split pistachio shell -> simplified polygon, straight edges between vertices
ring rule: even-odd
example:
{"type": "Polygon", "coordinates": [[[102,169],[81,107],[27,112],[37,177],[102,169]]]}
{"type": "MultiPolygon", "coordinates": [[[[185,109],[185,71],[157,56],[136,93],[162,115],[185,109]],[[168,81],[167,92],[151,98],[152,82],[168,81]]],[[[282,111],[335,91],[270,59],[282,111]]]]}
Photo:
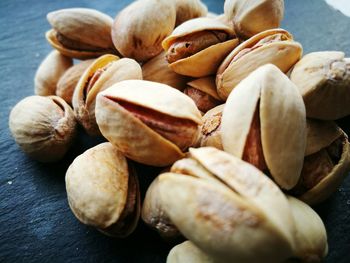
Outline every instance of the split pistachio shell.
{"type": "Polygon", "coordinates": [[[166,240],[173,240],[181,236],[181,234],[176,227],[170,220],[168,216],[167,216],[162,208],[161,203],[159,197],[159,177],[157,177],[151,184],[148,188],[145,197],[142,208],[142,218],[144,222],[152,228],[156,230],[160,235],[160,236],[166,240]]]}
{"type": "Polygon", "coordinates": [[[263,31],[274,28],[278,28],[283,18],[284,12],[284,0],[226,0],[224,6],[224,11],[227,19],[233,22],[235,32],[242,38],[248,38],[253,36],[263,31]]]}
{"type": "Polygon", "coordinates": [[[157,166],[165,166],[171,164],[184,156],[183,152],[196,141],[199,134],[199,126],[201,123],[201,117],[200,113],[192,100],[183,93],[164,84],[154,82],[138,80],[126,80],[118,83],[106,90],[98,94],[96,105],[96,119],[101,132],[105,137],[129,158],[141,163],[157,166]]]}
{"type": "Polygon", "coordinates": [[[68,169],[66,175],[66,188],[69,205],[72,211],[79,221],[85,224],[96,227],[102,232],[109,235],[119,237],[125,237],[130,234],[136,227],[140,213],[140,197],[137,177],[132,173],[132,169],[128,165],[127,159],[115,148],[109,143],[102,143],[86,151],[75,159],[68,169]]]}
{"type": "Polygon", "coordinates": [[[284,73],[288,72],[293,65],[299,60],[302,54],[302,46],[298,43],[294,41],[292,35],[284,29],[272,29],[260,33],[254,36],[242,43],[231,52],[222,63],[218,69],[216,80],[217,88],[219,96],[224,100],[226,100],[231,91],[235,88],[235,86],[257,68],[263,65],[270,63],[275,65],[284,73]]]}
{"type": "Polygon", "coordinates": [[[176,73],[172,70],[169,67],[165,57],[165,52],[163,52],[148,61],[144,64],[142,66],[143,79],[146,80],[166,84],[181,91],[185,89],[186,85],[190,78],[176,73]]]}
{"type": "Polygon", "coordinates": [[[233,90],[228,99],[222,115],[222,123],[221,132],[223,148],[227,152],[239,158],[247,159],[251,162],[257,159],[262,160],[272,177],[280,187],[288,190],[295,186],[298,181],[303,164],[303,160],[306,144],[306,126],[305,107],[297,88],[276,66],[269,64],[257,69],[245,79],[233,90]],[[251,129],[255,126],[255,130],[251,129]]]}
{"type": "Polygon", "coordinates": [[[94,60],[90,58],[90,60],[83,61],[73,66],[66,71],[59,80],[57,84],[56,95],[60,97],[65,100],[68,104],[72,105],[72,99],[75,87],[86,69],[92,64],[94,60]]]}
{"type": "MultiPolygon", "coordinates": [[[[223,42],[218,43],[201,50],[194,54],[176,61],[169,64],[170,68],[177,73],[180,74],[192,77],[203,77],[215,74],[218,67],[222,61],[232,49],[238,45],[238,39],[231,39],[234,35],[233,30],[223,23],[218,20],[204,17],[200,18],[192,19],[183,23],[174,30],[171,35],[166,38],[162,43],[164,50],[168,52],[172,50],[171,46],[178,41],[186,41],[186,38],[196,33],[214,31],[218,31],[226,34],[228,39],[223,42]]],[[[192,44],[187,47],[192,48],[192,44]]]]}
{"type": "Polygon", "coordinates": [[[316,52],[305,55],[295,66],[291,74],[291,79],[298,87],[303,97],[305,103],[307,115],[307,117],[325,120],[333,120],[338,119],[350,114],[350,59],[345,57],[344,52],[330,51],[326,51],[324,52],[316,52]]]}
{"type": "Polygon", "coordinates": [[[76,123],[73,112],[69,105],[62,99],[56,96],[50,96],[46,97],[38,96],[32,96],[22,99],[12,110],[9,119],[9,124],[10,130],[16,142],[24,152],[34,159],[43,162],[52,162],[57,161],[63,157],[71,145],[76,134],[76,123]]]}
{"type": "Polygon", "coordinates": [[[220,150],[224,150],[223,149],[221,137],[221,124],[222,114],[225,104],[222,104],[208,111],[203,117],[203,123],[201,127],[201,139],[200,146],[202,147],[209,146],[214,147],[220,150]]]}
{"type": "Polygon", "coordinates": [[[36,95],[46,96],[51,95],[55,95],[57,84],[60,78],[65,72],[69,68],[71,67],[73,63],[72,59],[69,58],[62,55],[57,51],[51,51],[41,63],[39,67],[36,72],[34,80],[34,91],[36,95]]]}
{"type": "Polygon", "coordinates": [[[295,230],[294,223],[288,202],[284,195],[274,183],[253,166],[229,154],[210,147],[196,149],[190,148],[190,158],[178,161],[173,166],[170,173],[165,173],[159,176],[159,195],[164,210],[183,235],[210,256],[226,262],[234,259],[238,262],[256,262],[257,257],[261,262],[281,262],[292,255],[294,244],[294,234],[295,230]]]}
{"type": "Polygon", "coordinates": [[[80,59],[94,58],[106,54],[116,52],[111,39],[111,28],[113,20],[111,17],[96,10],[85,8],[69,8],[55,11],[48,13],[47,18],[53,29],[52,29],[46,33],[46,38],[51,45],[61,53],[69,57],[80,59]]]}
{"type": "Polygon", "coordinates": [[[199,17],[203,17],[207,15],[208,11],[206,5],[199,0],[177,0],[175,1],[176,5],[176,26],[177,26],[188,20],[199,17]]]}
{"type": "Polygon", "coordinates": [[[96,122],[95,113],[96,96],[101,91],[120,81],[128,79],[142,79],[142,71],[140,65],[134,60],[126,58],[120,59],[116,56],[112,55],[104,55],[94,61],[81,77],[74,92],[72,101],[75,115],[77,119],[80,123],[90,135],[100,135],[100,132],[96,122]]]}
{"type": "MultiPolygon", "coordinates": [[[[172,248],[169,253],[167,259],[166,263],[182,263],[186,262],[195,263],[219,263],[219,261],[217,261],[212,258],[211,258],[203,252],[190,241],[186,241],[172,248]]],[[[223,263],[225,262],[220,262],[223,263]]]]}
{"type": "Polygon", "coordinates": [[[328,252],[327,235],[325,227],[321,219],[315,211],[310,207],[306,204],[299,200],[293,197],[287,196],[288,200],[293,216],[296,227],[295,240],[295,247],[294,258],[297,258],[303,262],[320,262],[324,259],[328,252]]]}
{"type": "Polygon", "coordinates": [[[175,4],[173,1],[163,0],[144,0],[142,1],[136,1],[132,3],[120,12],[115,19],[112,28],[112,36],[113,42],[116,48],[123,56],[132,58],[140,62],[144,62],[157,55],[162,52],[162,48],[161,44],[164,38],[168,36],[172,31],[174,29],[176,16],[175,4]]]}

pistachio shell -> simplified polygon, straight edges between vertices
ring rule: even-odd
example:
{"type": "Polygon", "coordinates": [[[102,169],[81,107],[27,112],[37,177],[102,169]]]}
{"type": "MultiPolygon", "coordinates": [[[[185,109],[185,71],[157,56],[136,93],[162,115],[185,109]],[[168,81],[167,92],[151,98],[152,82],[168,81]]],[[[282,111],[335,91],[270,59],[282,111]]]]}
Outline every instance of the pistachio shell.
{"type": "Polygon", "coordinates": [[[76,135],[76,123],[73,112],[69,105],[62,99],[56,96],[43,97],[41,96],[31,96],[25,98],[18,103],[11,111],[9,119],[9,128],[16,142],[24,152],[34,159],[43,162],[52,162],[57,161],[63,157],[67,151],[76,135]]]}
{"type": "Polygon", "coordinates": [[[83,74],[86,69],[92,64],[94,60],[90,58],[90,60],[83,61],[73,66],[66,71],[60,78],[57,84],[56,95],[60,97],[65,100],[68,104],[72,105],[72,99],[74,91],[75,88],[80,78],[83,74]]]}
{"type": "Polygon", "coordinates": [[[263,154],[268,168],[271,175],[278,185],[285,189],[291,189],[298,181],[303,164],[303,160],[306,144],[306,125],[305,108],[301,97],[297,88],[276,66],[270,64],[261,67],[253,72],[236,87],[230,95],[227,101],[223,112],[221,134],[223,147],[225,151],[239,158],[242,158],[250,129],[253,117],[258,107],[260,113],[261,133],[261,139],[263,154]],[[288,123],[284,120],[288,117],[288,123]]]}
{"type": "Polygon", "coordinates": [[[220,262],[216,261],[212,258],[211,258],[203,252],[190,241],[186,241],[172,248],[169,253],[167,259],[166,263],[182,263],[186,262],[197,263],[218,263],[220,262]]]}
{"type": "Polygon", "coordinates": [[[350,83],[350,62],[348,58],[345,58],[344,52],[328,51],[326,52],[316,52],[305,55],[295,66],[291,74],[291,79],[298,87],[303,97],[305,103],[307,115],[307,117],[325,120],[333,120],[338,119],[350,114],[350,91],[349,87],[350,83]]]}
{"type": "MultiPolygon", "coordinates": [[[[218,67],[222,61],[231,50],[238,45],[238,39],[232,39],[208,47],[191,56],[175,61],[169,65],[171,69],[180,74],[197,78],[215,74],[218,67]]],[[[164,50],[168,50],[173,43],[179,38],[195,33],[203,31],[217,30],[222,31],[228,34],[228,36],[233,37],[234,32],[228,26],[217,20],[205,17],[193,19],[185,22],[176,28],[162,43],[164,50]]]]}
{"type": "Polygon", "coordinates": [[[159,54],[162,50],[161,43],[165,37],[171,33],[175,25],[176,13],[174,1],[162,0],[144,0],[142,1],[136,1],[132,3],[120,12],[115,19],[112,28],[112,37],[114,45],[121,54],[127,57],[133,58],[138,61],[143,62],[159,54]]]}
{"type": "Polygon", "coordinates": [[[100,134],[95,117],[95,111],[96,97],[99,92],[122,80],[131,79],[142,79],[142,72],[141,68],[137,62],[131,59],[126,58],[120,59],[116,56],[112,55],[105,55],[95,60],[95,61],[84,73],[81,77],[74,92],[72,101],[75,114],[78,120],[90,135],[98,135],[100,134]],[[87,91],[87,86],[91,77],[99,70],[103,70],[104,67],[105,69],[91,88],[87,91]]]}
{"type": "Polygon", "coordinates": [[[291,256],[294,240],[294,224],[287,200],[277,186],[254,167],[234,157],[214,148],[207,147],[198,149],[190,149],[191,157],[198,163],[199,169],[205,169],[211,178],[198,172],[172,173],[166,173],[159,176],[160,198],[164,209],[179,230],[197,246],[211,256],[225,262],[234,259],[238,262],[256,262],[256,257],[262,262],[279,262],[291,256]]]}
{"type": "Polygon", "coordinates": [[[148,61],[144,64],[142,66],[143,79],[145,80],[157,82],[169,85],[170,86],[179,90],[184,90],[189,79],[188,77],[178,74],[169,68],[168,64],[165,57],[165,52],[163,52],[148,61]]]}
{"type": "Polygon", "coordinates": [[[75,215],[82,223],[96,227],[112,235],[121,236],[125,236],[131,233],[135,228],[139,217],[140,207],[140,197],[138,191],[137,179],[129,170],[128,164],[125,157],[109,143],[102,143],[86,151],[75,159],[68,169],[66,175],[66,187],[69,205],[75,215]],[[111,231],[113,227],[117,228],[118,225],[122,225],[128,229],[119,228],[119,233],[111,231]],[[128,207],[131,194],[136,196],[132,206],[128,207]],[[122,222],[126,218],[131,222],[122,222]],[[130,185],[132,180],[136,185],[130,185]]]}
{"type": "Polygon", "coordinates": [[[191,143],[196,140],[199,132],[198,125],[201,125],[201,115],[192,100],[179,91],[164,84],[146,81],[134,80],[130,80],[117,83],[110,88],[98,94],[96,106],[96,119],[102,134],[129,158],[142,163],[157,166],[166,166],[183,157],[180,147],[172,142],[176,140],[180,142],[184,148],[189,147],[191,143]],[[165,133],[170,132],[169,139],[167,139],[160,134],[163,128],[165,133]],[[133,113],[139,106],[141,110],[137,113],[133,113]],[[181,129],[180,133],[175,129],[181,129]],[[150,112],[149,116],[146,112],[150,112]]]}
{"type": "Polygon", "coordinates": [[[62,75],[64,74],[67,69],[71,67],[73,63],[72,59],[66,57],[62,55],[56,51],[51,51],[45,58],[41,63],[39,67],[36,72],[34,79],[34,91],[36,95],[40,95],[44,96],[53,95],[55,94],[57,83],[62,75]]]}
{"type": "Polygon", "coordinates": [[[215,78],[214,76],[208,76],[210,77],[205,77],[193,80],[187,83],[188,86],[195,88],[203,92],[208,94],[217,100],[220,100],[220,98],[218,94],[217,93],[216,87],[215,78]]]}
{"type": "Polygon", "coordinates": [[[220,150],[224,150],[223,149],[221,138],[221,124],[222,112],[224,108],[225,104],[222,104],[208,111],[203,117],[203,124],[201,127],[201,139],[200,146],[202,147],[209,146],[214,147],[220,150]]]}
{"type": "Polygon", "coordinates": [[[208,11],[206,5],[199,0],[177,0],[175,1],[176,5],[176,26],[177,26],[188,20],[195,18],[200,17],[206,16],[208,11]]]}
{"type": "Polygon", "coordinates": [[[227,18],[233,22],[234,28],[236,33],[242,38],[248,38],[268,29],[275,28],[279,27],[284,14],[284,0],[226,0],[224,6],[224,11],[227,18]]]}
{"type": "Polygon", "coordinates": [[[299,60],[302,54],[302,47],[299,43],[295,42],[288,31],[281,29],[272,29],[260,33],[254,36],[242,43],[231,52],[222,63],[218,69],[217,73],[216,82],[219,96],[224,100],[226,100],[229,94],[239,82],[260,66],[270,63],[276,65],[281,71],[286,72],[299,60]],[[276,41],[269,43],[263,43],[263,45],[253,49],[248,50],[265,38],[269,38],[279,34],[288,40],[276,41]],[[233,61],[238,54],[245,49],[250,51],[233,61]]]}

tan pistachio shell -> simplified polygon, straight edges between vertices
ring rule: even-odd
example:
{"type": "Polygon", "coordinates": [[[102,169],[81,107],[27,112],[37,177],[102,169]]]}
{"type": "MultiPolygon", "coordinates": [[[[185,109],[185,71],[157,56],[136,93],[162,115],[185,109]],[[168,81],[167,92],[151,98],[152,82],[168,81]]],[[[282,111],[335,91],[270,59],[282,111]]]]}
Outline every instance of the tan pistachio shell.
{"type": "Polygon", "coordinates": [[[294,41],[292,35],[287,31],[283,29],[272,29],[260,33],[252,37],[239,45],[227,56],[218,69],[216,80],[218,95],[224,100],[226,100],[231,91],[235,88],[236,85],[256,69],[263,65],[271,63],[277,66],[282,72],[286,73],[300,58],[302,54],[302,47],[299,43],[294,41]],[[238,53],[245,49],[253,46],[263,39],[274,35],[277,34],[281,34],[289,40],[277,41],[271,43],[267,43],[245,54],[232,63],[232,61],[238,53]]]}
{"type": "Polygon", "coordinates": [[[210,77],[205,77],[196,79],[191,81],[186,84],[191,87],[192,87],[201,91],[208,94],[217,100],[221,100],[218,94],[217,93],[216,85],[214,76],[208,76],[210,77]]]}
{"type": "Polygon", "coordinates": [[[197,169],[192,169],[187,166],[188,170],[182,169],[184,173],[179,172],[173,173],[165,173],[159,176],[160,198],[164,209],[172,221],[187,238],[209,255],[225,262],[234,259],[238,262],[256,262],[256,257],[262,262],[279,262],[291,256],[294,244],[294,224],[288,203],[284,195],[272,181],[251,165],[226,153],[210,147],[196,149],[190,148],[190,156],[197,165],[197,169]]]}
{"type": "Polygon", "coordinates": [[[110,33],[113,19],[107,15],[94,9],[82,8],[69,8],[67,9],[62,9],[51,12],[47,14],[47,18],[53,29],[48,31],[46,35],[47,40],[52,46],[63,54],[67,56],[79,59],[95,58],[107,53],[114,53],[116,52],[114,48],[110,33]],[[63,46],[58,40],[55,33],[58,32],[64,36],[74,41],[96,48],[96,50],[75,50],[71,48],[63,46]]]}
{"type": "Polygon", "coordinates": [[[291,79],[298,87],[303,97],[306,107],[307,117],[325,120],[333,120],[338,119],[350,114],[350,61],[343,52],[331,51],[325,51],[323,52],[315,52],[305,55],[295,66],[291,74],[291,79]]]}
{"type": "Polygon", "coordinates": [[[117,15],[112,26],[112,36],[113,42],[116,48],[123,56],[133,58],[140,62],[144,62],[157,55],[162,52],[161,41],[171,33],[174,28],[176,16],[175,4],[173,1],[163,0],[144,0],[142,1],[136,1],[130,4],[117,15]]]}
{"type": "Polygon", "coordinates": [[[186,241],[182,243],[177,245],[171,249],[167,257],[167,259],[166,263],[182,263],[186,262],[197,263],[219,263],[219,261],[217,261],[207,255],[190,241],[186,241]]]}
{"type": "Polygon", "coordinates": [[[93,59],[88,59],[90,60],[83,61],[75,65],[70,68],[62,75],[57,84],[56,95],[60,97],[65,100],[68,104],[72,105],[72,99],[74,91],[75,88],[79,80],[83,74],[84,72],[94,61],[93,59]]]}
{"type": "Polygon", "coordinates": [[[148,61],[144,64],[142,66],[143,79],[146,80],[166,84],[170,86],[179,90],[184,90],[188,81],[189,81],[189,77],[184,76],[176,73],[172,70],[169,67],[165,57],[165,53],[164,51],[148,61]]]}
{"type": "Polygon", "coordinates": [[[235,31],[240,37],[246,39],[255,35],[263,31],[273,28],[278,28],[283,18],[284,12],[284,0],[226,0],[224,6],[224,13],[228,20],[232,21],[235,31]]]}
{"type": "Polygon", "coordinates": [[[175,1],[176,9],[176,25],[174,26],[177,26],[188,20],[199,17],[203,17],[207,15],[208,11],[208,9],[206,5],[199,0],[177,0],[175,1]]]}
{"type": "Polygon", "coordinates": [[[140,199],[137,179],[135,175],[130,172],[127,160],[120,152],[109,143],[102,143],[86,151],[75,159],[68,169],[66,175],[66,187],[69,206],[76,217],[83,223],[97,228],[110,235],[124,237],[128,235],[135,229],[140,215],[140,199]],[[130,204],[130,195],[134,195],[135,199],[127,212],[129,216],[124,215],[125,210],[130,204]],[[131,222],[122,222],[125,218],[131,222]],[[134,185],[130,185],[133,180],[134,185]],[[119,232],[114,230],[119,228],[119,232]]]}
{"type": "Polygon", "coordinates": [[[41,162],[54,162],[60,160],[68,150],[76,135],[76,121],[72,110],[68,104],[62,99],[56,96],[50,96],[46,97],[40,96],[29,96],[20,101],[16,105],[11,111],[9,118],[9,126],[11,133],[15,140],[22,150],[32,158],[41,162]]]}
{"type": "Polygon", "coordinates": [[[343,134],[343,131],[337,126],[335,122],[329,121],[323,121],[311,119],[307,118],[307,135],[305,156],[313,154],[328,146],[343,134]]]}
{"type": "MultiPolygon", "coordinates": [[[[216,71],[222,61],[232,49],[238,45],[238,39],[232,39],[211,46],[189,57],[178,60],[170,64],[169,65],[172,70],[179,74],[198,78],[208,76],[216,73],[216,71]]],[[[218,30],[226,32],[229,36],[234,37],[234,32],[228,26],[218,20],[205,17],[200,17],[185,22],[176,28],[161,44],[166,52],[170,47],[178,38],[198,32],[209,30],[218,30]]]]}
{"type": "Polygon", "coordinates": [[[294,221],[296,225],[295,244],[295,248],[294,257],[297,258],[303,262],[322,262],[328,252],[327,233],[324,225],[321,219],[318,215],[313,209],[303,202],[291,196],[287,196],[290,207],[293,215],[294,221]]]}
{"type": "Polygon", "coordinates": [[[37,70],[35,74],[34,81],[34,94],[44,96],[55,95],[57,84],[60,78],[65,72],[68,69],[74,64],[71,58],[66,57],[62,55],[57,51],[51,51],[45,58],[41,63],[37,70]]]}
{"type": "Polygon", "coordinates": [[[101,135],[97,125],[95,115],[95,111],[96,97],[99,92],[107,88],[120,81],[128,79],[142,79],[142,71],[140,65],[134,60],[126,58],[121,59],[114,55],[104,55],[94,61],[84,73],[81,77],[74,92],[72,101],[75,115],[77,119],[80,123],[90,135],[101,135]],[[96,71],[107,66],[107,68],[93,85],[87,93],[86,88],[87,83],[96,71]]]}
{"type": "Polygon", "coordinates": [[[261,135],[262,149],[267,166],[271,175],[278,185],[284,189],[290,189],[295,186],[298,181],[303,164],[304,155],[306,144],[306,126],[305,107],[297,88],[276,66],[269,64],[259,68],[252,73],[238,85],[231,93],[227,101],[223,112],[221,132],[223,148],[227,152],[239,158],[242,158],[248,134],[250,130],[252,119],[258,106],[260,111],[261,135]],[[288,117],[288,122],[284,121],[288,117]]]}
{"type": "Polygon", "coordinates": [[[203,121],[203,123],[201,127],[201,139],[200,146],[203,147],[209,146],[214,147],[220,150],[223,150],[222,142],[221,137],[221,123],[222,113],[225,106],[225,104],[222,104],[210,110],[202,117],[203,121]]]}
{"type": "MultiPolygon", "coordinates": [[[[96,105],[96,119],[101,132],[105,137],[129,158],[138,162],[155,166],[166,166],[183,157],[184,155],[178,146],[173,143],[156,132],[116,102],[121,101],[148,109],[164,115],[173,117],[180,121],[183,120],[192,122],[196,125],[201,125],[201,116],[193,101],[183,93],[164,84],[154,82],[137,80],[126,80],[118,83],[106,90],[98,94],[96,105]]],[[[199,133],[199,130],[193,134],[193,140],[196,140],[199,133]]],[[[157,122],[162,120],[155,120],[157,122]]]]}

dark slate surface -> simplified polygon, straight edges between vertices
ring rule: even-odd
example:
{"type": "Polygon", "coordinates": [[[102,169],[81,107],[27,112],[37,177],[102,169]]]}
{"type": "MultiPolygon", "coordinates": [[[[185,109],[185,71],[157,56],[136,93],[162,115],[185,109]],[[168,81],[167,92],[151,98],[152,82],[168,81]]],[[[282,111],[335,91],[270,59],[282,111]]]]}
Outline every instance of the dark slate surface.
{"type": "MultiPolygon", "coordinates": [[[[11,109],[19,100],[33,93],[33,79],[35,71],[41,61],[50,50],[50,46],[45,41],[44,32],[50,28],[45,18],[47,12],[57,9],[71,7],[84,7],[95,8],[114,17],[116,13],[130,1],[122,0],[90,1],[76,0],[70,1],[0,0],[0,100],[0,125],[1,129],[0,138],[0,262],[160,262],[164,262],[171,245],[163,243],[157,235],[148,229],[141,223],[134,234],[125,240],[114,239],[106,237],[95,230],[79,223],[70,211],[67,203],[64,182],[65,171],[75,156],[101,141],[92,140],[81,132],[79,138],[63,161],[56,164],[44,165],[28,159],[19,149],[11,137],[8,128],[8,116],[11,109]]],[[[350,56],[350,40],[349,35],[350,19],[330,8],[321,0],[285,0],[286,11],[283,27],[291,31],[297,40],[303,44],[305,53],[317,50],[343,50],[350,56]]],[[[326,202],[316,208],[326,225],[329,241],[329,253],[326,262],[349,262],[348,252],[350,248],[350,178],[347,178],[338,191],[326,202]]],[[[143,166],[138,166],[143,192],[152,178],[153,170],[143,166]]],[[[210,10],[218,13],[222,11],[223,1],[206,0],[210,10]]],[[[349,118],[339,122],[349,130],[349,118]]]]}

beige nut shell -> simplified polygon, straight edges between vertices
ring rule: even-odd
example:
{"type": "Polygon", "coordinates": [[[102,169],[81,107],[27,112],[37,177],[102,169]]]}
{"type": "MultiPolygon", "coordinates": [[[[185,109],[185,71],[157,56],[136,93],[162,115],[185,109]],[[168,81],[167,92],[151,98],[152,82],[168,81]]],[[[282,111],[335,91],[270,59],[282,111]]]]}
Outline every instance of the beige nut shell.
{"type": "MultiPolygon", "coordinates": [[[[189,57],[181,59],[168,65],[176,73],[192,77],[203,77],[215,74],[217,69],[222,61],[230,51],[238,45],[238,39],[232,39],[224,42],[213,45],[189,57]]],[[[218,30],[226,32],[229,36],[233,37],[234,33],[232,29],[218,20],[201,16],[200,18],[192,19],[183,23],[174,30],[171,35],[166,38],[161,44],[166,52],[170,47],[178,38],[201,31],[210,30],[218,30]]]]}
{"type": "Polygon", "coordinates": [[[225,151],[239,158],[242,158],[244,149],[254,113],[259,106],[260,114],[262,149],[267,166],[273,178],[279,186],[285,189],[290,189],[296,185],[300,176],[306,144],[306,126],[305,107],[297,88],[276,66],[269,64],[257,69],[239,84],[230,95],[227,101],[223,112],[221,133],[223,147],[225,151]],[[288,122],[284,121],[288,117],[288,122]]]}
{"type": "Polygon", "coordinates": [[[176,12],[176,25],[174,26],[177,26],[188,20],[193,19],[199,17],[204,17],[208,14],[208,9],[206,5],[199,0],[175,0],[176,12]]]}
{"type": "Polygon", "coordinates": [[[186,241],[182,243],[177,245],[171,249],[167,257],[167,259],[166,263],[182,263],[186,262],[197,263],[219,263],[219,261],[217,261],[211,258],[202,251],[197,247],[190,241],[186,241]]]}
{"type": "Polygon", "coordinates": [[[299,60],[302,54],[302,47],[299,43],[294,41],[292,35],[287,31],[283,29],[271,29],[260,33],[254,36],[237,46],[225,59],[221,64],[217,71],[216,81],[218,94],[224,100],[226,100],[231,91],[235,88],[236,85],[256,69],[263,65],[271,63],[277,66],[281,71],[286,72],[299,60]],[[261,40],[267,37],[275,35],[276,34],[282,34],[289,40],[280,41],[264,44],[264,45],[249,52],[233,62],[232,61],[237,54],[244,49],[252,47],[261,40]]]}
{"type": "Polygon", "coordinates": [[[201,127],[201,137],[200,146],[203,147],[209,146],[214,147],[220,150],[223,150],[221,135],[221,123],[222,113],[225,106],[225,104],[221,104],[223,105],[219,105],[214,108],[210,110],[202,117],[203,121],[203,123],[201,127]]]}

